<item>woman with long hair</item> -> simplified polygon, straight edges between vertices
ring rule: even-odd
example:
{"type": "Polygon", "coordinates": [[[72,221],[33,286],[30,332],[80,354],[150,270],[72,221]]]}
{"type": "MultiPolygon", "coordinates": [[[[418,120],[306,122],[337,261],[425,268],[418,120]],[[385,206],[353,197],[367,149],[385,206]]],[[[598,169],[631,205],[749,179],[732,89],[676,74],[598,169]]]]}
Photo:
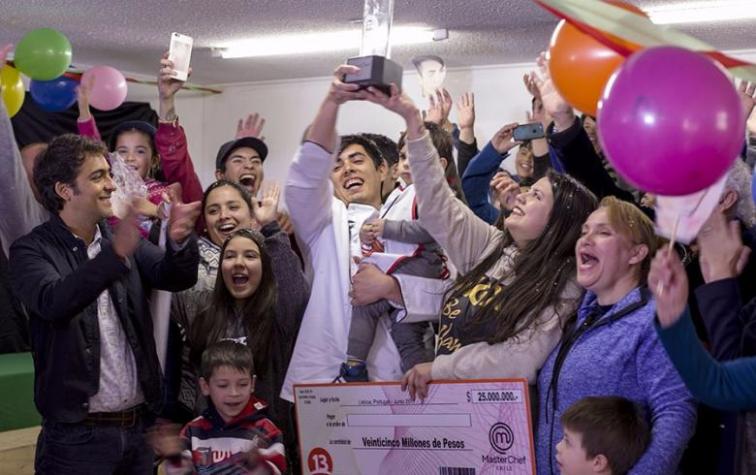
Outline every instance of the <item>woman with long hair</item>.
{"type": "Polygon", "coordinates": [[[566,327],[561,341],[548,358],[538,376],[539,413],[537,431],[537,465],[539,474],[558,473],[555,447],[562,437],[560,418],[563,412],[574,403],[588,396],[619,396],[638,402],[648,413],[652,431],[651,444],[630,473],[675,473],[683,451],[694,430],[696,417],[695,405],[662,345],[653,325],[655,302],[645,284],[657,242],[653,223],[636,205],[608,196],[583,224],[580,238],[573,251],[578,283],[587,290],[576,316],[566,327]]]}
{"type": "Polygon", "coordinates": [[[205,401],[198,389],[198,370],[201,354],[207,346],[225,339],[232,339],[246,344],[253,351],[256,373],[255,394],[268,403],[270,417],[285,433],[290,455],[295,455],[295,430],[291,414],[291,404],[279,397],[280,392],[304,311],[309,298],[309,286],[302,271],[299,259],[291,248],[289,238],[279,227],[276,218],[280,191],[277,186],[266,190],[261,203],[249,202],[248,194],[238,185],[225,182],[213,184],[206,194],[203,207],[211,243],[220,242],[214,286],[210,289],[196,290],[179,295],[173,303],[172,317],[182,328],[185,336],[180,387],[178,401],[184,410],[196,414],[203,410],[205,401]],[[252,221],[251,212],[261,226],[259,232],[248,228],[252,221]],[[245,204],[236,203],[241,198],[245,204]]]}
{"type": "Polygon", "coordinates": [[[590,192],[571,178],[551,172],[533,184],[529,191],[518,196],[516,205],[501,230],[482,221],[466,206],[454,197],[444,177],[438,154],[425,130],[420,113],[412,100],[392,86],[390,97],[371,87],[366,94],[368,99],[401,115],[407,123],[407,150],[412,174],[416,179],[418,211],[424,227],[443,248],[459,274],[442,307],[435,361],[419,364],[406,373],[402,381],[412,396],[426,397],[428,381],[441,378],[525,377],[534,384],[536,373],[561,336],[562,324],[577,306],[581,292],[574,280],[574,246],[579,234],[579,225],[596,206],[596,199],[590,192]]]}

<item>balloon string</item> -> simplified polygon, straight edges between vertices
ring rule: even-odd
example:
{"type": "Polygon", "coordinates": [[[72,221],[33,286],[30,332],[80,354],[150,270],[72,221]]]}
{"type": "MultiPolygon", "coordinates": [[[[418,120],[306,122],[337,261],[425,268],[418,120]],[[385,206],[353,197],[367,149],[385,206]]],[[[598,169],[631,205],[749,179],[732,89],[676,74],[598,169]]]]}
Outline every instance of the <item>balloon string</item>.
{"type": "MultiPolygon", "coordinates": [[[[208,93],[213,94],[221,94],[223,90],[204,86],[195,85],[190,83],[184,83],[181,89],[208,93]]],[[[143,80],[128,76],[124,76],[127,82],[140,84],[157,86],[158,82],[153,80],[143,80]]],[[[68,78],[79,81],[83,73],[83,71],[72,68],[62,75],[68,78]]],[[[5,64],[15,67],[14,61],[6,61],[5,64]]]]}
{"type": "MultiPolygon", "coordinates": [[[[676,218],[674,222],[670,237],[670,241],[666,251],[668,257],[671,256],[674,249],[678,227],[680,220],[680,214],[678,213],[676,218]]],[[[662,295],[664,290],[664,286],[662,282],[658,281],[656,292],[658,296],[662,295]]]]}

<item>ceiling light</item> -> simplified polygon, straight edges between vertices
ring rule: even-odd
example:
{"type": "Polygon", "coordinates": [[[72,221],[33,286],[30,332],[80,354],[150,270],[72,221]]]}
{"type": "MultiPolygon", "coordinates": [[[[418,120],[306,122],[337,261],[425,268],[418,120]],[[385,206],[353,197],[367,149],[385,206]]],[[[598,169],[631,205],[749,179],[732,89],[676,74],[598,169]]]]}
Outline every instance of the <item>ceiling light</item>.
{"type": "Polygon", "coordinates": [[[722,0],[718,1],[703,1],[676,3],[643,8],[654,24],[670,24],[691,23],[756,19],[756,11],[753,0],[722,0]]]}
{"type": "MultiPolygon", "coordinates": [[[[257,57],[343,51],[353,49],[358,51],[361,40],[361,29],[314,33],[274,35],[230,42],[219,46],[221,57],[226,58],[257,57]]],[[[391,40],[392,46],[432,42],[435,34],[431,28],[403,26],[391,28],[391,40]]]]}

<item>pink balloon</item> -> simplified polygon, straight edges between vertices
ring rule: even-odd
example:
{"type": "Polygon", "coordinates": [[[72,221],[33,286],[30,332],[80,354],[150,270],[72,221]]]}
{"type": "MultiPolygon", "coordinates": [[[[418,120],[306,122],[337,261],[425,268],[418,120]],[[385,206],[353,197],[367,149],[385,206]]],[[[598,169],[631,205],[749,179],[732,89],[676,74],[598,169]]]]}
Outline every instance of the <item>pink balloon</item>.
{"type": "Polygon", "coordinates": [[[740,153],[744,143],[745,117],[737,91],[730,80],[714,62],[698,53],[675,47],[664,46],[642,50],[632,55],[614,74],[607,84],[598,108],[597,121],[599,138],[609,161],[623,178],[641,190],[661,195],[672,196],[691,194],[710,186],[722,176],[740,153]]]}
{"type": "Polygon", "coordinates": [[[92,76],[94,80],[89,97],[90,104],[94,107],[101,110],[107,111],[115,109],[121,105],[126,98],[128,90],[126,79],[121,72],[112,67],[103,65],[95,66],[84,72],[81,79],[82,83],[86,83],[92,76]]]}

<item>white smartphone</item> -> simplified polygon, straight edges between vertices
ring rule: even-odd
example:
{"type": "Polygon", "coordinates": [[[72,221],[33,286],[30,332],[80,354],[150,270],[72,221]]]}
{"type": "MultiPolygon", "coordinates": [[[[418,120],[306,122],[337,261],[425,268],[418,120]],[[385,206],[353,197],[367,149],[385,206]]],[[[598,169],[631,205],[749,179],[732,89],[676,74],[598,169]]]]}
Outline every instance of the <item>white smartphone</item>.
{"type": "Polygon", "coordinates": [[[171,37],[168,59],[172,61],[174,65],[174,70],[173,77],[178,80],[182,81],[186,81],[188,77],[191,55],[193,44],[193,37],[174,32],[172,32],[171,37]]]}

